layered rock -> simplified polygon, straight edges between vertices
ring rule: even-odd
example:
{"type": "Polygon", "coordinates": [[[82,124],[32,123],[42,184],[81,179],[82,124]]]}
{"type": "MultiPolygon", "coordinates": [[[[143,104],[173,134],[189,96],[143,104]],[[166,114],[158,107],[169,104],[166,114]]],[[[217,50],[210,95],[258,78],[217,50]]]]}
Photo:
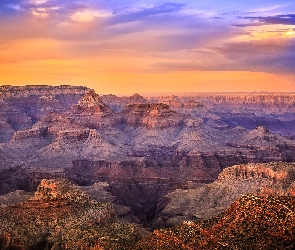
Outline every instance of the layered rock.
{"type": "MultiPolygon", "coordinates": [[[[205,104],[208,110],[197,108],[177,108],[178,111],[184,113],[188,113],[205,119],[206,123],[208,118],[209,120],[207,124],[212,127],[224,129],[227,126],[232,127],[241,126],[248,129],[254,129],[259,124],[266,126],[272,131],[281,135],[288,136],[291,138],[295,138],[294,127],[294,122],[295,118],[294,113],[294,93],[209,93],[205,94],[197,93],[192,93],[185,96],[178,96],[178,102],[184,104],[192,100],[195,102],[205,104]],[[221,123],[224,125],[220,127],[221,123]]],[[[150,100],[156,102],[165,102],[168,97],[155,97],[150,100]]]]}
{"type": "MultiPolygon", "coordinates": [[[[92,90],[77,87],[77,91],[66,87],[45,87],[43,93],[40,87],[32,87],[32,94],[11,91],[11,96],[0,100],[1,105],[0,115],[2,122],[0,134],[5,142],[0,144],[0,172],[4,173],[0,180],[1,192],[5,193],[22,188],[30,192],[40,178],[66,177],[82,185],[88,185],[103,181],[109,181],[111,190],[119,198],[121,205],[128,205],[145,221],[150,223],[166,204],[167,198],[162,203],[161,196],[177,188],[187,188],[213,182],[224,168],[237,164],[276,161],[295,161],[295,142],[273,133],[268,127],[260,126],[249,130],[239,127],[231,128],[228,122],[223,119],[225,114],[231,114],[232,107],[227,109],[213,98],[211,104],[206,98],[180,97],[162,98],[159,103],[152,99],[150,104],[138,94],[131,97],[99,96],[92,90]],[[120,108],[115,112],[102,100],[107,100],[114,105],[118,102],[120,108]],[[175,109],[161,102],[167,100],[175,109]],[[126,103],[130,103],[121,113],[120,110],[126,103]],[[137,199],[141,195],[146,198],[137,199]],[[49,95],[43,95],[48,90],[49,95]],[[7,133],[15,132],[13,136],[7,133]]],[[[160,224],[170,220],[169,214],[161,217],[160,224]]],[[[259,109],[266,117],[275,116],[265,112],[266,109],[259,109]]],[[[194,215],[189,214],[188,218],[202,217],[204,215],[194,215]]],[[[291,113],[284,117],[292,122],[291,113]]],[[[239,115],[241,104],[234,112],[239,115]]],[[[249,115],[249,119],[255,119],[249,115]]]]}
{"type": "MultiPolygon", "coordinates": [[[[29,129],[34,124],[46,116],[49,112],[55,112],[60,113],[72,107],[83,95],[89,91],[89,89],[85,87],[63,86],[45,86],[31,85],[29,86],[0,86],[0,101],[1,105],[0,116],[0,123],[7,123],[13,130],[13,132],[20,130],[29,129]]],[[[0,138],[0,142],[7,142],[11,137],[12,133],[8,131],[0,138]]]]}
{"type": "Polygon", "coordinates": [[[90,128],[92,129],[106,127],[114,125],[119,119],[114,113],[100,98],[93,90],[91,90],[83,96],[74,106],[65,112],[61,113],[51,113],[46,117],[36,124],[36,126],[47,126],[52,131],[56,131],[68,129],[72,128],[73,129],[90,128]]]}
{"type": "Polygon", "coordinates": [[[198,100],[202,100],[204,103],[209,102],[215,105],[231,105],[236,107],[240,105],[251,107],[294,107],[295,103],[295,94],[283,94],[285,93],[279,94],[274,93],[264,94],[242,93],[238,94],[216,94],[200,95],[196,96],[198,100]]]}
{"type": "Polygon", "coordinates": [[[166,195],[165,198],[170,200],[168,204],[161,213],[158,219],[157,223],[164,223],[161,225],[178,225],[185,220],[195,220],[211,218],[226,210],[229,205],[236,199],[243,195],[250,194],[261,196],[280,196],[293,195],[295,176],[295,165],[292,163],[285,163],[280,162],[276,163],[262,163],[242,165],[237,165],[224,169],[219,175],[217,180],[212,183],[199,188],[184,190],[178,189],[166,195]]]}
{"type": "Polygon", "coordinates": [[[16,249],[92,249],[121,249],[132,245],[137,236],[133,225],[119,223],[115,221],[113,209],[109,203],[103,204],[90,199],[88,195],[79,189],[75,188],[67,181],[63,179],[55,180],[43,180],[32,198],[25,202],[0,209],[0,245],[1,249],[11,248],[16,249]]]}
{"type": "Polygon", "coordinates": [[[186,117],[180,114],[175,111],[171,110],[169,106],[165,104],[160,103],[158,104],[133,104],[127,105],[126,109],[123,110],[123,118],[125,122],[129,125],[134,126],[144,126],[148,128],[155,129],[159,128],[161,129],[171,127],[176,127],[182,125],[186,117]]]}
{"type": "Polygon", "coordinates": [[[15,132],[12,138],[12,140],[22,140],[32,138],[39,138],[46,137],[48,134],[48,128],[46,127],[41,127],[39,128],[29,129],[15,132]]]}

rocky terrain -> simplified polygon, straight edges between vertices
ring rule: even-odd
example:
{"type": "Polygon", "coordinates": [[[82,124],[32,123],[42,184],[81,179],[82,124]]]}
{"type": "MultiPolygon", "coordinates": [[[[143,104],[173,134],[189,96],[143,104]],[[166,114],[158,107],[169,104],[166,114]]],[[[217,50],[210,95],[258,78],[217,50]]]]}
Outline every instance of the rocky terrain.
{"type": "MultiPolygon", "coordinates": [[[[0,196],[19,190],[33,193],[42,179],[65,178],[76,184],[83,186],[90,186],[100,182],[108,182],[107,189],[112,195],[119,214],[123,217],[142,224],[147,227],[155,227],[159,225],[173,225],[168,204],[169,196],[164,196],[172,191],[198,187],[215,181],[224,169],[238,164],[272,162],[295,162],[295,142],[292,138],[293,120],[293,95],[272,94],[250,95],[228,95],[228,99],[221,95],[200,95],[185,97],[144,98],[138,94],[128,97],[119,97],[112,95],[100,96],[92,90],[84,87],[64,86],[27,86],[21,87],[1,86],[0,94],[0,196]],[[238,123],[237,116],[241,117],[238,123]]],[[[193,212],[184,211],[175,216],[175,222],[182,216],[190,218],[207,218],[193,212]]]]}
{"type": "Polygon", "coordinates": [[[0,210],[0,249],[67,249],[122,249],[122,246],[126,247],[131,246],[139,236],[137,234],[139,230],[135,230],[135,226],[130,224],[124,224],[116,220],[113,207],[110,203],[103,203],[93,200],[84,192],[80,189],[76,188],[64,179],[53,179],[49,180],[43,179],[33,196],[26,201],[18,204],[6,206],[0,210]]]}
{"type": "Polygon", "coordinates": [[[64,111],[78,102],[78,100],[89,90],[85,87],[65,86],[24,86],[22,87],[5,85],[0,87],[0,143],[9,141],[14,132],[30,128],[35,123],[51,112],[55,112],[59,113],[64,111]]]}
{"type": "MultiPolygon", "coordinates": [[[[294,249],[295,243],[295,199],[292,195],[292,189],[294,185],[289,189],[291,195],[285,196],[278,195],[264,196],[259,196],[251,194],[243,196],[234,201],[224,212],[209,220],[195,221],[183,221],[180,226],[157,230],[149,234],[134,224],[119,221],[109,200],[111,196],[100,188],[106,184],[96,184],[94,188],[74,186],[65,179],[53,179],[49,180],[43,179],[39,185],[36,192],[25,201],[10,204],[0,208],[0,249],[29,249],[33,250],[58,249],[143,249],[213,249],[294,249]],[[85,192],[84,188],[100,201],[94,200],[85,192]]],[[[290,166],[279,166],[283,168],[274,172],[265,170],[254,173],[260,174],[280,180],[289,180],[289,176],[285,175],[284,169],[289,169],[290,166]]],[[[253,175],[253,171],[237,170],[230,169],[230,172],[237,172],[237,178],[245,178],[244,174],[253,175]]]]}
{"type": "Polygon", "coordinates": [[[294,249],[295,243],[295,234],[294,230],[295,226],[295,198],[288,196],[272,196],[262,197],[251,195],[247,195],[236,200],[225,212],[211,220],[197,223],[190,221],[185,221],[180,227],[166,229],[156,230],[150,235],[139,241],[134,249],[170,249],[172,250],[181,249],[193,250],[200,249],[294,249]]]}
{"type": "Polygon", "coordinates": [[[174,106],[177,111],[184,113],[190,113],[197,117],[202,117],[205,123],[211,127],[219,129],[227,129],[231,127],[241,126],[247,129],[253,129],[259,124],[268,127],[272,132],[292,138],[295,136],[294,129],[294,122],[295,118],[294,114],[295,100],[295,93],[263,93],[255,92],[253,93],[210,93],[202,94],[198,93],[180,97],[172,96],[156,97],[150,98],[150,101],[155,102],[161,102],[168,103],[174,106]],[[199,103],[196,107],[189,109],[183,107],[187,107],[189,103],[199,103]]]}
{"type": "Polygon", "coordinates": [[[196,188],[190,188],[186,190],[182,189],[177,189],[164,196],[167,203],[165,207],[154,221],[154,223],[158,223],[157,227],[162,226],[173,226],[180,225],[182,221],[191,220],[197,221],[211,218],[225,211],[235,200],[243,195],[250,194],[258,196],[293,196],[295,193],[295,163],[290,163],[275,162],[271,163],[259,163],[243,165],[237,165],[224,169],[218,177],[218,179],[212,183],[196,188]]]}

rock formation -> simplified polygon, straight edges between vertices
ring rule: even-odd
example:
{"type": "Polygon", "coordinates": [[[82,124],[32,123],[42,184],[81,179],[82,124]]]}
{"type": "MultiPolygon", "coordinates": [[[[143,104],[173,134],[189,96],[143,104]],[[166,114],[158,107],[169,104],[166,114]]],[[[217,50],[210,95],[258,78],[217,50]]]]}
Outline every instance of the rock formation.
{"type": "Polygon", "coordinates": [[[166,195],[165,199],[169,201],[166,207],[164,208],[159,217],[155,222],[167,226],[178,225],[185,220],[193,220],[208,219],[213,217],[226,210],[235,200],[243,195],[250,194],[261,196],[284,196],[293,195],[295,179],[295,164],[291,163],[274,162],[272,163],[262,163],[242,165],[237,165],[226,168],[220,173],[217,180],[212,183],[196,188],[185,190],[178,189],[166,195]]]}
{"type": "Polygon", "coordinates": [[[156,230],[150,235],[140,240],[134,249],[170,249],[174,250],[179,249],[293,249],[295,245],[295,234],[294,230],[295,224],[295,198],[288,196],[271,196],[263,197],[248,195],[238,199],[222,214],[211,220],[198,223],[190,221],[186,221],[180,226],[175,228],[156,230]]]}
{"type": "Polygon", "coordinates": [[[51,112],[55,112],[59,113],[65,111],[78,102],[81,97],[89,91],[89,89],[85,87],[65,86],[41,86],[36,85],[24,86],[22,87],[5,85],[7,86],[0,86],[0,129],[1,127],[0,136],[0,143],[9,141],[14,131],[29,129],[34,124],[51,112]]]}
{"type": "Polygon", "coordinates": [[[133,244],[137,237],[134,225],[120,223],[116,221],[114,211],[112,207],[109,203],[100,203],[91,199],[86,193],[74,187],[67,181],[63,179],[57,179],[55,180],[42,180],[38,188],[33,197],[22,203],[5,207],[0,210],[0,249],[7,249],[91,249],[122,249],[133,244]]]}
{"type": "Polygon", "coordinates": [[[182,125],[186,117],[172,110],[171,110],[169,106],[165,104],[160,103],[158,104],[133,104],[127,105],[126,109],[122,111],[124,120],[128,125],[135,126],[144,126],[152,129],[163,128],[176,127],[182,125]]]}
{"type": "Polygon", "coordinates": [[[112,94],[108,95],[105,95],[101,96],[102,100],[113,110],[117,112],[119,112],[123,110],[128,104],[144,104],[148,102],[146,99],[137,93],[134,94],[134,95],[127,97],[128,96],[120,97],[112,94]]]}
{"type": "MultiPolygon", "coordinates": [[[[0,195],[20,189],[31,192],[43,178],[67,178],[79,185],[91,185],[97,182],[108,181],[113,194],[119,197],[118,204],[131,207],[144,222],[149,224],[167,203],[161,201],[162,196],[176,189],[213,182],[225,168],[238,164],[280,161],[295,162],[295,142],[277,134],[270,128],[262,123],[257,124],[251,129],[233,125],[237,120],[229,122],[230,115],[242,115],[238,112],[246,112],[248,121],[258,114],[267,122],[270,116],[283,122],[281,116],[268,113],[267,108],[274,110],[274,106],[287,111],[292,98],[277,99],[276,95],[265,100],[279,100],[281,104],[266,108],[262,104],[263,99],[251,98],[246,102],[257,102],[259,109],[252,114],[239,109],[245,103],[239,99],[224,99],[231,102],[226,107],[226,101],[221,101],[213,96],[178,97],[174,96],[148,100],[137,94],[130,97],[118,97],[111,95],[100,97],[92,90],[82,87],[61,86],[57,87],[43,86],[10,87],[1,87],[0,110],[0,195]],[[233,109],[232,100],[241,106],[231,113],[233,109]],[[123,199],[123,192],[128,192],[128,201],[123,199]],[[141,194],[148,199],[136,199],[141,194]],[[115,111],[109,107],[116,107],[115,111]]],[[[284,113],[285,122],[292,122],[292,113],[284,113]]]]}

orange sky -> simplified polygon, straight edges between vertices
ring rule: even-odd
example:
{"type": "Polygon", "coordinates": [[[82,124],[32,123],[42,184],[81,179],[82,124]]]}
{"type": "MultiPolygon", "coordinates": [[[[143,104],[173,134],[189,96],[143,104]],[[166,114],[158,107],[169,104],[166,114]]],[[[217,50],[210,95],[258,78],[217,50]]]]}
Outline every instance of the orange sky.
{"type": "Polygon", "coordinates": [[[68,85],[81,85],[93,88],[100,94],[115,94],[120,95],[150,92],[195,92],[288,91],[295,91],[294,71],[295,67],[295,17],[287,12],[288,8],[295,8],[293,4],[280,2],[273,0],[258,6],[233,4],[226,7],[219,5],[217,1],[209,6],[204,0],[195,5],[187,1],[172,1],[164,3],[155,0],[149,3],[142,1],[127,1],[124,6],[120,3],[108,4],[102,1],[77,1],[66,2],[41,0],[7,0],[0,4],[0,84],[19,85],[39,84],[68,85]]]}

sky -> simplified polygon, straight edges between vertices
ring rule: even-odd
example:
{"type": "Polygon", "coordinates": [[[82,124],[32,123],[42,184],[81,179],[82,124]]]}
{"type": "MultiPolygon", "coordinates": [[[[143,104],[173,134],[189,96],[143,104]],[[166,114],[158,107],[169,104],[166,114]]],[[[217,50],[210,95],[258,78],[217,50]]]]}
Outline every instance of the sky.
{"type": "Polygon", "coordinates": [[[169,92],[242,92],[257,91],[282,92],[295,91],[295,0],[249,0],[245,1],[231,0],[200,0],[196,1],[180,0],[161,1],[157,0],[146,1],[118,0],[0,0],[0,85],[28,85],[32,84],[61,85],[80,85],[92,88],[100,94],[128,95],[134,93],[169,92]]]}

